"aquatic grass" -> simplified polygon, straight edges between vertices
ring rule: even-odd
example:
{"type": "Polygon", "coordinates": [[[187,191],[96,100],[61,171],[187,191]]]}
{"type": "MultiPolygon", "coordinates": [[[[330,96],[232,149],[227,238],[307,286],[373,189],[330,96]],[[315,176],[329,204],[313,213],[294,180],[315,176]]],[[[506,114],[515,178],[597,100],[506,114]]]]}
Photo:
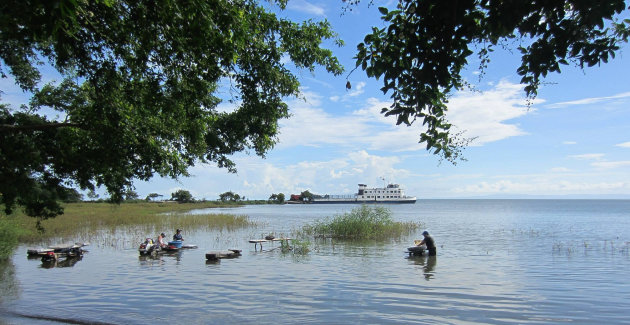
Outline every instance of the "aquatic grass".
{"type": "Polygon", "coordinates": [[[18,246],[19,242],[19,238],[26,233],[17,221],[17,218],[11,217],[2,217],[0,220],[0,261],[8,259],[11,255],[14,249],[18,246]]]}
{"type": "Polygon", "coordinates": [[[124,231],[141,237],[149,234],[153,237],[163,231],[174,231],[177,227],[187,231],[215,229],[229,231],[254,225],[247,216],[227,214],[192,214],[187,212],[193,210],[221,206],[215,202],[182,204],[172,203],[146,203],[125,203],[118,205],[104,203],[79,203],[66,205],[64,214],[54,218],[41,221],[41,225],[44,229],[44,233],[37,232],[35,226],[37,219],[18,214],[13,219],[19,224],[19,228],[27,230],[19,235],[19,242],[29,243],[42,242],[53,239],[66,240],[72,242],[80,238],[85,241],[98,242],[110,242],[124,231]]]}
{"type": "Polygon", "coordinates": [[[565,255],[569,256],[581,252],[584,254],[594,253],[599,254],[607,254],[614,255],[618,254],[628,256],[630,255],[630,241],[625,241],[618,242],[614,240],[605,240],[601,242],[590,243],[585,240],[581,242],[576,241],[562,242],[554,242],[552,245],[552,255],[565,255]]]}
{"type": "Polygon", "coordinates": [[[294,255],[295,254],[302,255],[307,255],[310,251],[310,242],[305,240],[296,239],[291,242],[294,255]]]}
{"type": "Polygon", "coordinates": [[[393,221],[390,210],[380,206],[371,206],[364,205],[355,208],[350,212],[316,221],[314,223],[305,225],[301,230],[302,234],[313,236],[317,238],[327,238],[353,240],[382,240],[401,237],[410,234],[421,226],[421,223],[409,222],[401,222],[393,221]]]}

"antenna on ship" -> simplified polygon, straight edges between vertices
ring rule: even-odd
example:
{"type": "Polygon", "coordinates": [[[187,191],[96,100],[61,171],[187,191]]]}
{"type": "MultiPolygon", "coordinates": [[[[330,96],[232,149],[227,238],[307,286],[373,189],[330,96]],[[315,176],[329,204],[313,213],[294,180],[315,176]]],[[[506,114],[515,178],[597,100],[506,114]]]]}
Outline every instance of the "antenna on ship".
{"type": "Polygon", "coordinates": [[[380,178],[383,182],[383,188],[387,188],[385,187],[387,186],[385,177],[381,176],[380,178]]]}

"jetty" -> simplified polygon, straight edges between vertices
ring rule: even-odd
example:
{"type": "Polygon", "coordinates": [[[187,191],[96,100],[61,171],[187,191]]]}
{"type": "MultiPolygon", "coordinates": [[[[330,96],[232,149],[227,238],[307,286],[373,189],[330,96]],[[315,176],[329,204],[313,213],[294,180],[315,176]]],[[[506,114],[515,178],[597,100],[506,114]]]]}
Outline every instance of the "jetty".
{"type": "Polygon", "coordinates": [[[255,245],[255,250],[257,250],[257,246],[260,245],[260,248],[261,252],[263,248],[262,244],[266,242],[271,242],[271,243],[275,242],[279,242],[278,241],[286,244],[289,245],[289,241],[294,240],[291,238],[271,238],[269,239],[253,239],[249,240],[249,243],[254,243],[255,245]]]}

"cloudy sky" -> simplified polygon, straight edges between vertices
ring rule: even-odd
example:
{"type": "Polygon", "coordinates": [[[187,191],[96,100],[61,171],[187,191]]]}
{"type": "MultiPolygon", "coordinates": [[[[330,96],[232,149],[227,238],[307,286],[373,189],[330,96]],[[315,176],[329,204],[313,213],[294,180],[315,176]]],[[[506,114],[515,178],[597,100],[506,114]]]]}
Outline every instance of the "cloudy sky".
{"type": "Polygon", "coordinates": [[[534,104],[527,108],[524,92],[516,72],[521,58],[507,51],[496,53],[481,81],[473,57],[466,77],[480,91],[454,93],[449,104],[448,118],[467,137],[476,138],[464,152],[466,160],[454,166],[427,152],[424,145],[418,143],[421,125],[396,126],[394,118],[387,118],[379,113],[382,107],[389,106],[389,96],[380,91],[381,81],[370,79],[360,70],[353,71],[356,46],[373,26],[382,26],[376,6],[368,7],[367,2],[342,15],[341,1],[316,1],[292,0],[282,16],[294,19],[328,19],[346,44],[343,48],[332,47],[347,71],[341,76],[335,77],[319,70],[314,73],[298,70],[304,98],[289,100],[292,118],[281,121],[279,142],[266,158],[245,154],[234,157],[239,171],[234,175],[211,165],[201,165],[191,169],[192,177],[176,181],[159,179],[135,185],[140,196],[155,192],[168,196],[178,188],[190,190],[196,198],[216,199],[221,192],[232,191],[251,199],[266,199],[273,193],[299,193],[305,189],[320,194],[348,194],[356,192],[358,182],[380,187],[384,180],[401,184],[409,194],[422,198],[523,197],[539,196],[616,197],[630,193],[630,46],[626,46],[614,60],[604,65],[584,70],[569,66],[546,79],[534,104]],[[352,83],[352,89],[345,90],[346,78],[352,83]]]}
{"type": "Polygon", "coordinates": [[[495,53],[481,80],[473,56],[465,76],[479,91],[453,93],[449,103],[447,117],[467,137],[476,139],[463,151],[466,159],[455,166],[427,152],[424,145],[418,143],[421,125],[396,126],[394,118],[386,118],[379,113],[382,107],[389,106],[389,95],[380,91],[381,81],[370,79],[360,70],[353,71],[356,46],[373,26],[382,26],[376,6],[368,7],[367,2],[342,15],[342,1],[292,0],[281,15],[295,20],[328,19],[346,44],[343,48],[332,47],[347,71],[341,76],[335,77],[322,71],[296,71],[302,85],[303,98],[288,98],[292,118],[281,121],[279,142],[264,160],[252,153],[233,156],[239,171],[235,175],[211,165],[198,165],[190,170],[192,177],[173,180],[156,178],[149,182],[135,182],[136,189],[142,198],[150,193],[159,193],[168,198],[177,189],[188,189],[195,198],[217,199],[220,193],[232,191],[251,199],[266,199],[273,193],[293,194],[306,190],[319,194],[348,194],[356,192],[358,182],[380,187],[385,180],[402,185],[408,194],[423,198],[516,197],[549,196],[594,197],[617,197],[630,194],[630,46],[626,45],[610,63],[584,70],[571,66],[564,66],[562,73],[548,76],[533,105],[527,108],[525,95],[516,71],[521,59],[508,51],[495,53]],[[345,90],[346,78],[353,84],[352,89],[345,90]]]}

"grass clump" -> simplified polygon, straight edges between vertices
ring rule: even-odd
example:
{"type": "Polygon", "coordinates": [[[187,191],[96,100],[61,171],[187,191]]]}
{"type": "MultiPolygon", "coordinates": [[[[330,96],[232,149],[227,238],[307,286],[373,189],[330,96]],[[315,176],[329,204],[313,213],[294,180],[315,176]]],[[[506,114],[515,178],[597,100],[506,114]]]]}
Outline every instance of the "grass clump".
{"type": "Polygon", "coordinates": [[[366,239],[376,240],[398,238],[404,235],[408,235],[421,226],[421,224],[412,222],[398,222],[392,220],[391,213],[389,209],[379,206],[372,206],[363,205],[355,208],[350,212],[335,216],[316,221],[312,224],[305,225],[301,230],[304,234],[320,238],[349,239],[353,240],[366,239]]]}

